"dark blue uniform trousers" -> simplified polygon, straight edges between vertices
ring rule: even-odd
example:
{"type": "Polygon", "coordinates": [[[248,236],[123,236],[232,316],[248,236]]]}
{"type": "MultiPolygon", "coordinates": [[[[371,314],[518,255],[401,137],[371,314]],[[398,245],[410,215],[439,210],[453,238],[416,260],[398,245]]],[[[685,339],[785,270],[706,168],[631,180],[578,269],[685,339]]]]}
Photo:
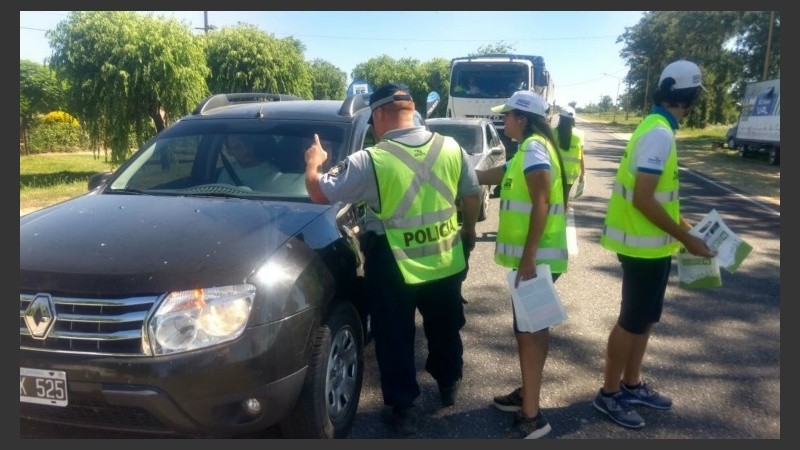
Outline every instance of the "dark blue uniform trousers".
{"type": "Polygon", "coordinates": [[[460,289],[462,274],[457,274],[441,279],[419,284],[406,284],[394,258],[385,236],[378,236],[365,252],[365,275],[368,292],[371,326],[380,376],[384,404],[401,409],[408,407],[421,393],[416,377],[416,367],[414,351],[415,331],[415,315],[417,308],[423,320],[423,327],[428,346],[428,355],[425,368],[441,387],[449,385],[462,377],[463,361],[463,347],[459,329],[466,323],[460,289]]]}

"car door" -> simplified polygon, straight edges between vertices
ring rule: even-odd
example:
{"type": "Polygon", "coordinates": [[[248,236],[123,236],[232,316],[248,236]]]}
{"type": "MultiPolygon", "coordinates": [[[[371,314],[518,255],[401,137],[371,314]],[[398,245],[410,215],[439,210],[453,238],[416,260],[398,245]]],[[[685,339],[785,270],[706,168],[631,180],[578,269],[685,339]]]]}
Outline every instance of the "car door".
{"type": "Polygon", "coordinates": [[[489,167],[494,167],[505,163],[505,148],[495,126],[488,121],[485,125],[485,134],[488,139],[489,167]]]}

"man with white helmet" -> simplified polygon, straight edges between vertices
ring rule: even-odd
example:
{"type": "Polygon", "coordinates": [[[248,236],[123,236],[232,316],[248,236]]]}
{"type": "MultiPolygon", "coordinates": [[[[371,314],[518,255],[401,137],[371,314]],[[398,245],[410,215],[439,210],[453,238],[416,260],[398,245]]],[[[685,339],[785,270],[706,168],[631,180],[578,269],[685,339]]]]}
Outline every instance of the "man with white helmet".
{"type": "Polygon", "coordinates": [[[683,247],[691,254],[704,257],[716,256],[701,239],[689,233],[691,225],[681,216],[679,198],[679,175],[675,131],[703,90],[701,70],[694,62],[679,60],[667,65],[661,74],[657,88],[652,94],[653,108],[634,131],[621,159],[607,210],[600,242],[603,247],[616,253],[622,267],[622,298],[619,316],[608,338],[605,361],[604,382],[593,401],[594,407],[625,428],[642,428],[646,423],[632,405],[642,405],[666,411],[672,407],[672,399],[652,389],[641,377],[642,363],[653,324],[659,323],[673,255],[683,247]]]}

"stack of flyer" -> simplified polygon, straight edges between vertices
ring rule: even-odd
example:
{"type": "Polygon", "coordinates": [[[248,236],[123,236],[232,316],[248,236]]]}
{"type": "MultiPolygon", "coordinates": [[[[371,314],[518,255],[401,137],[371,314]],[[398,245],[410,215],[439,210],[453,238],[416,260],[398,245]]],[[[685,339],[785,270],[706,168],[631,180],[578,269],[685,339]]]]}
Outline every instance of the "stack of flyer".
{"type": "Polygon", "coordinates": [[[536,277],[528,280],[520,281],[518,287],[515,286],[517,271],[512,269],[507,276],[508,285],[511,293],[518,331],[529,332],[535,332],[567,320],[566,309],[555,289],[549,264],[539,264],[536,268],[536,277]]]}
{"type": "Polygon", "coordinates": [[[728,228],[716,210],[712,209],[706,216],[691,229],[690,233],[703,239],[707,246],[718,254],[713,258],[705,258],[692,255],[682,249],[678,256],[678,264],[679,286],[686,288],[700,288],[721,286],[720,267],[732,273],[736,271],[742,262],[752,252],[752,246],[743,240],[728,228]]]}

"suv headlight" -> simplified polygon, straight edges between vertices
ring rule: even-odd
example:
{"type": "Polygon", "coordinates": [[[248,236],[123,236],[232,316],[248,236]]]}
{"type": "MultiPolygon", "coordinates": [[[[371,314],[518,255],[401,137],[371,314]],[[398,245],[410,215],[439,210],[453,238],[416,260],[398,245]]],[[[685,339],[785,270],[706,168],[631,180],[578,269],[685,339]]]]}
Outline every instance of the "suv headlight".
{"type": "Polygon", "coordinates": [[[160,304],[146,326],[147,332],[144,338],[143,347],[146,353],[154,355],[163,355],[194,350],[222,343],[235,339],[241,335],[247,323],[255,296],[256,290],[254,286],[247,284],[219,287],[169,293],[160,304]]]}

